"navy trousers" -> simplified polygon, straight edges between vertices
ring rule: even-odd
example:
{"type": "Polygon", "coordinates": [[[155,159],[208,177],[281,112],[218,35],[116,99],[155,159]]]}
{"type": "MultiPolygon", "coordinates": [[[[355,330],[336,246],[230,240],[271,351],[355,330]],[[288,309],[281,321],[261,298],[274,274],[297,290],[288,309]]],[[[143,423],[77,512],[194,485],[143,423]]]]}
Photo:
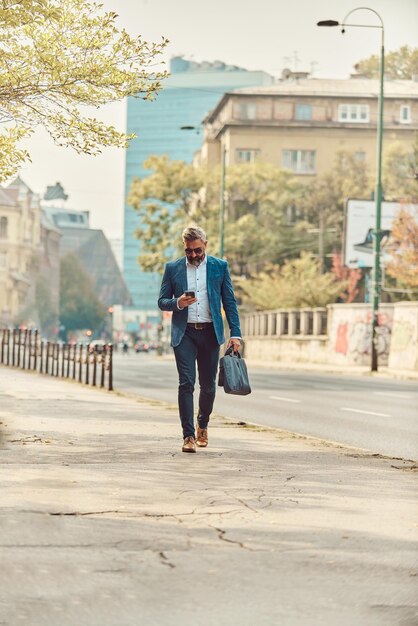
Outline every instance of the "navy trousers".
{"type": "Polygon", "coordinates": [[[199,398],[199,409],[197,419],[200,428],[207,428],[215,397],[216,389],[216,378],[220,349],[212,323],[201,329],[196,329],[192,326],[187,325],[185,333],[179,345],[175,347],[174,351],[179,378],[178,398],[179,414],[183,432],[183,437],[195,436],[193,395],[196,381],[196,362],[198,370],[200,391],[199,398]]]}

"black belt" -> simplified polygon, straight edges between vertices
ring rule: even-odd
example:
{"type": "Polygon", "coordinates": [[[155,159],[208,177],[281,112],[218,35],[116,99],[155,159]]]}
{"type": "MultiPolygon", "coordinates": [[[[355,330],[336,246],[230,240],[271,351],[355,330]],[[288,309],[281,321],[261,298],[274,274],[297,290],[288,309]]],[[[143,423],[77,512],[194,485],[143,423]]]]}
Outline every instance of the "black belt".
{"type": "Polygon", "coordinates": [[[192,323],[187,323],[187,325],[192,327],[198,330],[202,330],[210,326],[214,326],[212,322],[203,322],[205,323],[198,322],[194,322],[192,323]]]}

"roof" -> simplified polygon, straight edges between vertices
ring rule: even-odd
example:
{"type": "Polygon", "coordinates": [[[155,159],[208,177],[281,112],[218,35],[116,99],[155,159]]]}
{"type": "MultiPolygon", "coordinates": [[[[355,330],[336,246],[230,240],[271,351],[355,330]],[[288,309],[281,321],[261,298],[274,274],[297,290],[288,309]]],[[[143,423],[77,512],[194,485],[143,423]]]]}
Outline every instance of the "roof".
{"type": "Polygon", "coordinates": [[[84,229],[89,228],[89,212],[85,211],[73,210],[73,209],[55,206],[50,206],[43,203],[42,205],[42,209],[51,221],[59,228],[63,227],[80,228],[84,229]]]}
{"type": "MultiPolygon", "coordinates": [[[[253,87],[234,90],[233,94],[264,95],[305,95],[333,97],[339,97],[343,96],[352,97],[370,97],[377,98],[379,93],[379,81],[376,79],[320,79],[310,78],[293,81],[283,81],[270,86],[262,87],[253,87]]],[[[385,80],[384,85],[384,92],[385,97],[407,97],[418,98],[418,82],[411,80],[385,80]]]]}
{"type": "Polygon", "coordinates": [[[15,207],[17,202],[13,199],[12,194],[8,193],[8,190],[0,187],[0,206],[8,206],[15,207]]]}
{"type": "Polygon", "coordinates": [[[217,71],[222,71],[226,72],[231,71],[237,71],[246,72],[246,69],[235,65],[229,65],[222,61],[216,60],[212,62],[205,61],[201,62],[195,62],[197,61],[187,59],[182,56],[173,56],[170,61],[170,73],[180,73],[192,71],[204,72],[217,71]]]}
{"type": "MultiPolygon", "coordinates": [[[[379,93],[379,81],[375,79],[363,79],[359,78],[343,79],[322,79],[309,78],[296,80],[286,80],[267,86],[241,88],[225,93],[213,111],[207,116],[206,121],[213,121],[228,99],[232,96],[277,96],[328,97],[351,98],[377,98],[379,93]]],[[[418,82],[411,80],[391,80],[387,79],[384,83],[384,98],[418,98],[418,82]]]]}
{"type": "Polygon", "coordinates": [[[64,191],[64,189],[60,182],[58,182],[54,185],[48,186],[44,195],[44,200],[56,200],[58,199],[67,200],[69,196],[64,191]]]}
{"type": "Polygon", "coordinates": [[[59,234],[60,235],[62,234],[59,228],[55,225],[53,221],[45,210],[42,207],[41,212],[41,223],[42,227],[46,230],[55,232],[59,234]]]}
{"type": "Polygon", "coordinates": [[[28,193],[33,194],[32,190],[23,179],[19,176],[18,176],[10,183],[9,188],[17,188],[22,189],[28,193]]]}

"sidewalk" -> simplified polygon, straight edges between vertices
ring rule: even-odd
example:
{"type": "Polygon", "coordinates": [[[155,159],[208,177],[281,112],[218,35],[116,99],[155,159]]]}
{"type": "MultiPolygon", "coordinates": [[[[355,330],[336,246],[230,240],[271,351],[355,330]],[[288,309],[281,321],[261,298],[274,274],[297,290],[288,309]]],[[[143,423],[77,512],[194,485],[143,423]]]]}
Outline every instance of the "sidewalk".
{"type": "Polygon", "coordinates": [[[210,446],[194,455],[181,454],[177,410],[162,403],[129,398],[30,373],[0,367],[1,472],[0,477],[0,624],[10,626],[165,626],[270,625],[291,626],[414,626],[417,616],[418,578],[416,564],[416,476],[413,464],[272,429],[240,426],[216,416],[210,427],[210,446]]]}

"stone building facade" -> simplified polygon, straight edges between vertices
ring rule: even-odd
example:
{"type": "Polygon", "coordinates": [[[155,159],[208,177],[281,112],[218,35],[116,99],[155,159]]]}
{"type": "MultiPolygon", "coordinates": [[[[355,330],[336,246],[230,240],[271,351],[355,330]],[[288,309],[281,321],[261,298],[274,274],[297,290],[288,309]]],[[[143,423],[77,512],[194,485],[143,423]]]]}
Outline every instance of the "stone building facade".
{"type": "MultiPolygon", "coordinates": [[[[368,165],[373,174],[377,161],[378,81],[369,79],[356,78],[337,80],[303,78],[296,80],[289,78],[271,86],[240,89],[226,93],[204,121],[205,137],[202,147],[195,160],[197,164],[210,165],[220,164],[222,150],[226,150],[226,164],[231,165],[242,162],[265,161],[289,171],[303,181],[309,182],[332,168],[337,153],[341,150],[352,152],[358,160],[368,165]]],[[[384,148],[397,141],[409,150],[412,146],[418,130],[418,82],[410,80],[385,80],[384,120],[384,148]]]]}
{"type": "Polygon", "coordinates": [[[36,325],[33,313],[33,308],[35,283],[34,278],[38,270],[42,251],[41,236],[41,213],[39,197],[18,177],[13,183],[6,188],[0,188],[0,324],[7,327],[16,324],[36,325]]]}

